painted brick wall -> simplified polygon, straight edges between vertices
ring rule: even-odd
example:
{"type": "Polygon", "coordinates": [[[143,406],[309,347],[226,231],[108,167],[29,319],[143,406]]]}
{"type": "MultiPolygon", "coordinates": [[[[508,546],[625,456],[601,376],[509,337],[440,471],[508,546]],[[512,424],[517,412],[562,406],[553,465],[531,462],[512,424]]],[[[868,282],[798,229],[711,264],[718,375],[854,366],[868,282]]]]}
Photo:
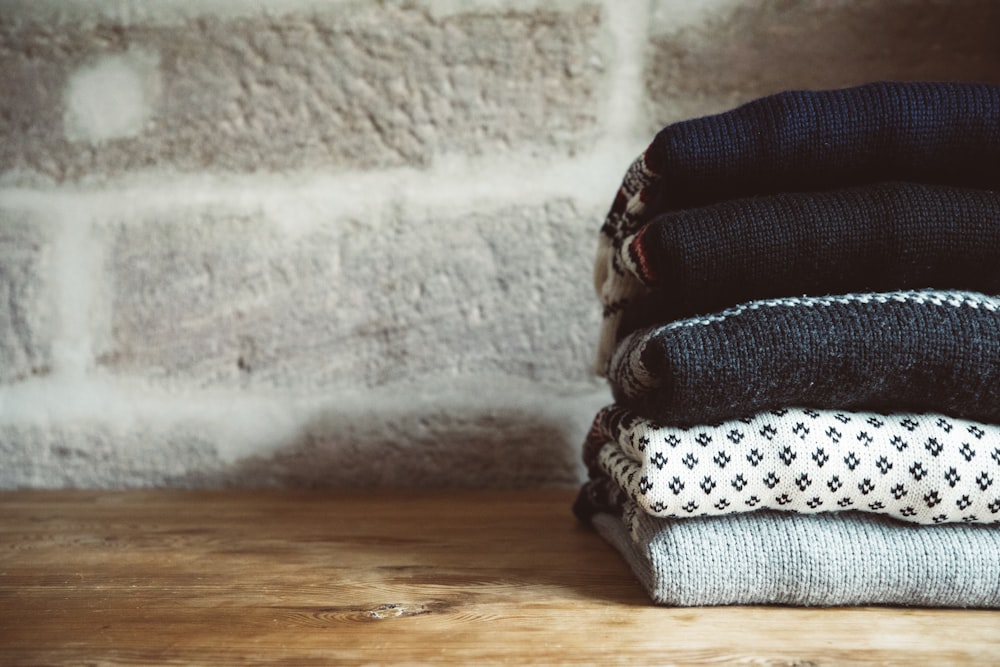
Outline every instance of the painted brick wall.
{"type": "Polygon", "coordinates": [[[579,445],[593,413],[610,395],[590,371],[599,315],[591,284],[591,262],[598,227],[625,168],[663,123],[721,110],[782,88],[843,86],[878,79],[1000,79],[1000,6],[991,0],[672,0],[270,1],[0,0],[0,487],[251,486],[533,487],[575,485],[580,478],[579,445]]]}

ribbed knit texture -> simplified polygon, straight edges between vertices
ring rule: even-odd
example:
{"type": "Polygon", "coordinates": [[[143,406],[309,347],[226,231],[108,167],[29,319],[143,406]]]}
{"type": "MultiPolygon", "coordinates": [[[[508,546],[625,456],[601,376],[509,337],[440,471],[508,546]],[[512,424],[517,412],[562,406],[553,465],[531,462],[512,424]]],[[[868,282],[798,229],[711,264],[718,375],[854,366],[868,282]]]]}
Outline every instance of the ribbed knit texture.
{"type": "Polygon", "coordinates": [[[683,518],[776,509],[805,513],[829,512],[850,509],[888,515],[912,523],[933,524],[952,522],[993,523],[1000,521],[1000,426],[957,419],[937,414],[876,413],[788,408],[741,419],[686,429],[659,425],[614,405],[599,411],[584,447],[584,459],[593,480],[607,475],[621,490],[594,507],[578,506],[584,520],[594,511],[621,511],[617,505],[627,498],[641,511],[654,516],[683,518]]]}
{"type": "Polygon", "coordinates": [[[677,426],[715,422],[793,405],[816,408],[922,412],[931,411],[979,421],[1000,423],[1000,299],[976,293],[945,291],[898,292],[758,301],[702,318],[693,318],[635,332],[622,341],[608,370],[614,401],[647,418],[677,426]]]}
{"type": "Polygon", "coordinates": [[[812,191],[891,180],[991,187],[1000,180],[1000,86],[974,83],[880,82],[849,88],[813,91],[788,91],[757,99],[727,112],[679,122],[663,128],[638,161],[642,167],[630,169],[610,211],[628,216],[608,221],[603,230],[608,237],[619,238],[637,229],[639,224],[661,211],[693,207],[727,199],[786,191],[812,191]]]}
{"type": "Polygon", "coordinates": [[[665,127],[627,172],[601,230],[594,272],[595,285],[611,323],[605,327],[599,345],[596,371],[603,374],[614,343],[611,336],[620,312],[621,286],[614,287],[612,275],[623,271],[616,252],[623,240],[659,213],[753,195],[801,191],[818,191],[884,181],[905,181],[988,188],[1000,184],[1000,86],[963,83],[885,82],[835,90],[786,92],[762,98],[725,113],[681,122],[665,127]]]}
{"type": "Polygon", "coordinates": [[[626,521],[605,513],[594,518],[594,526],[624,557],[655,603],[680,606],[770,604],[817,606],[854,605],[899,605],[941,607],[1000,607],[1000,530],[985,526],[950,524],[926,528],[875,515],[850,512],[809,515],[766,511],[686,520],[657,519],[634,511],[626,513],[626,521]]]}
{"type": "Polygon", "coordinates": [[[608,377],[616,404],[598,413],[583,449],[589,475],[573,509],[619,549],[656,602],[675,605],[760,604],[1000,607],[1000,528],[982,525],[1000,519],[1000,306],[1000,228],[1000,87],[980,84],[875,83],[842,90],[781,92],[724,113],[666,126],[626,173],[599,236],[593,281],[605,311],[595,369],[608,377]]]}
{"type": "Polygon", "coordinates": [[[622,302],[623,314],[615,340],[638,328],[690,316],[715,312],[747,301],[783,297],[926,288],[968,290],[996,294],[1000,288],[1000,192],[904,183],[885,183],[818,193],[787,193],[728,201],[704,207],[663,213],[623,241],[618,258],[626,273],[613,275],[612,280],[641,282],[648,296],[622,302]]]}

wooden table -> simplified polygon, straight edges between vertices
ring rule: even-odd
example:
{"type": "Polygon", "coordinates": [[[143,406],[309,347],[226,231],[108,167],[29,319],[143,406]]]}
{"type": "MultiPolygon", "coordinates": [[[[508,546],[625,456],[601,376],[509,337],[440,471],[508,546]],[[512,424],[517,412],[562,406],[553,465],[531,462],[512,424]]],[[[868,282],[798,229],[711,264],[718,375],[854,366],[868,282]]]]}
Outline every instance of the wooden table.
{"type": "Polygon", "coordinates": [[[0,493],[0,664],[196,664],[236,662],[306,664],[525,663],[630,664],[837,664],[863,662],[1000,664],[1000,613],[986,611],[849,608],[827,610],[783,608],[665,608],[652,606],[618,554],[570,515],[571,492],[390,494],[147,491],[139,492],[16,492],[0,493]]]}

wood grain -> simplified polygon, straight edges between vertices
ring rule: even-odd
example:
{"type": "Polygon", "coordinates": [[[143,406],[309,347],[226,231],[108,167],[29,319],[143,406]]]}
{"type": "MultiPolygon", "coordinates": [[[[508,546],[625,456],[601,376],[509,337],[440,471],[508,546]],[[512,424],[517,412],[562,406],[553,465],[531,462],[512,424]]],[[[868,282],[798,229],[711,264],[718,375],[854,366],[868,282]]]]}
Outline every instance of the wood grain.
{"type": "Polygon", "coordinates": [[[0,493],[0,664],[428,664],[711,664],[800,665],[884,663],[913,664],[1000,664],[1000,614],[988,611],[866,608],[808,609],[749,607],[678,609],[653,607],[618,555],[591,531],[576,524],[569,511],[571,492],[388,494],[140,491],[136,492],[16,492],[0,493]]]}

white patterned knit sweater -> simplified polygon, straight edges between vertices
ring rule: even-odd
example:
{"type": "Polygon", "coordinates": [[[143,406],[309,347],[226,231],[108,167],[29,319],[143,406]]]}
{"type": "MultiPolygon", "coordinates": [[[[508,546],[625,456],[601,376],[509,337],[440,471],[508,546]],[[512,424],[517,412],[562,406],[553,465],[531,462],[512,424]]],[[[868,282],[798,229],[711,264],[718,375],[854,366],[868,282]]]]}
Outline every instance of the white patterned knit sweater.
{"type": "Polygon", "coordinates": [[[640,510],[657,517],[685,517],[729,514],[766,508],[807,513],[849,509],[886,514],[905,521],[926,524],[951,522],[994,523],[1000,519],[1000,426],[957,419],[935,414],[886,414],[794,408],[764,412],[748,418],[686,429],[662,426],[613,405],[599,413],[587,442],[594,462],[619,485],[640,510]]]}

